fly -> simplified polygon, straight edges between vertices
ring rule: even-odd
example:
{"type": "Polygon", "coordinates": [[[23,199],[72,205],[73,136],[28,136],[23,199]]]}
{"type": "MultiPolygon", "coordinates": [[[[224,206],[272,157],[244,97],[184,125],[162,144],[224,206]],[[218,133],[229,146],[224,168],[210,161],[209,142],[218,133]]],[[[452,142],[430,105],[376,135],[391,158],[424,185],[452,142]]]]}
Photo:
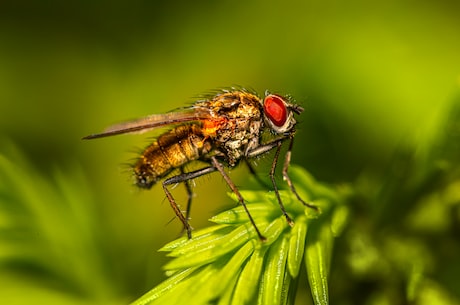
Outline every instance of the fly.
{"type": "Polygon", "coordinates": [[[234,167],[241,161],[246,161],[251,173],[255,173],[248,160],[275,149],[275,153],[269,174],[280,208],[290,226],[294,223],[284,208],[275,179],[275,172],[282,145],[285,141],[289,142],[282,173],[290,188],[300,202],[309,207],[317,210],[316,206],[306,203],[298,194],[288,174],[296,123],[294,116],[302,113],[304,109],[283,96],[266,92],[263,98],[245,89],[221,90],[214,95],[196,102],[191,106],[163,114],[157,114],[111,126],[101,133],[93,134],[82,139],[92,139],[128,133],[141,133],[160,127],[171,126],[170,130],[160,135],[144,151],[133,166],[133,171],[136,185],[147,190],[161,180],[164,192],[173,210],[184,226],[189,239],[192,229],[189,223],[189,219],[192,195],[190,180],[216,171],[220,173],[245,210],[260,239],[265,240],[253,219],[239,190],[223,168],[234,167]],[[187,209],[184,215],[167,187],[178,183],[185,183],[188,197],[187,209]],[[207,166],[194,171],[186,172],[184,167],[192,161],[203,161],[207,166]],[[264,141],[262,135],[268,132],[271,140],[264,141]],[[180,173],[168,178],[169,174],[178,168],[180,173]]]}

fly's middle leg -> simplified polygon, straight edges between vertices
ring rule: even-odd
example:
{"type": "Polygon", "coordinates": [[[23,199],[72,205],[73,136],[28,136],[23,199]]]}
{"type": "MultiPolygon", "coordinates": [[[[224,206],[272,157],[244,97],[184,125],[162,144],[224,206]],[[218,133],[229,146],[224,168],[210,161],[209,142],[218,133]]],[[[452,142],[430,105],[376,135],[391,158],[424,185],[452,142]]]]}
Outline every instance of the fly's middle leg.
{"type": "Polygon", "coordinates": [[[201,176],[215,171],[217,169],[211,166],[209,167],[203,168],[195,171],[184,173],[182,168],[181,170],[181,174],[172,177],[165,180],[162,185],[167,198],[176,215],[182,223],[189,239],[193,236],[191,234],[192,228],[189,223],[188,219],[190,211],[192,195],[193,195],[189,182],[189,180],[196,178],[201,176]],[[176,202],[170,191],[168,189],[168,185],[180,183],[182,182],[186,183],[185,184],[187,189],[188,199],[186,214],[185,216],[176,202]]]}
{"type": "MultiPolygon", "coordinates": [[[[186,191],[187,197],[187,201],[186,212],[185,216],[187,221],[190,221],[191,204],[192,202],[193,194],[190,183],[190,180],[185,180],[184,183],[186,191]]],[[[183,167],[182,168],[181,166],[180,171],[182,175],[185,174],[183,167]]]]}

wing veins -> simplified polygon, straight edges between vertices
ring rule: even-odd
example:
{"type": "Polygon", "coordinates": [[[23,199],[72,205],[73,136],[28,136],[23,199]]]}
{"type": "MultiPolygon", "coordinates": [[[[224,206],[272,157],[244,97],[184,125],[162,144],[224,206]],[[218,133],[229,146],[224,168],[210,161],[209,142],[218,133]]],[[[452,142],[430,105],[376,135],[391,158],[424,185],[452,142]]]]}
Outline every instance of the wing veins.
{"type": "Polygon", "coordinates": [[[100,133],[93,134],[83,137],[83,139],[94,139],[122,134],[135,133],[141,133],[153,130],[153,129],[164,126],[178,124],[184,122],[198,121],[213,118],[208,108],[190,108],[190,109],[162,114],[155,114],[142,118],[117,124],[110,126],[102,132],[100,133]]]}

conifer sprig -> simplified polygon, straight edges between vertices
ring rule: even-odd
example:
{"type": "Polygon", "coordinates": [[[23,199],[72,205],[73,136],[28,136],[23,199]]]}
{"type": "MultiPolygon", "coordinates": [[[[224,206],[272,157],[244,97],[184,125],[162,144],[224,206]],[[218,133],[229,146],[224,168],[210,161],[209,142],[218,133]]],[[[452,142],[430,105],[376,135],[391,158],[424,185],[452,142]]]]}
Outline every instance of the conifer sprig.
{"type": "MultiPolygon", "coordinates": [[[[315,304],[328,304],[328,275],[334,237],[338,235],[346,222],[348,211],[338,192],[329,187],[317,182],[304,170],[298,167],[291,167],[290,174],[300,195],[309,202],[319,207],[320,213],[305,206],[288,190],[282,190],[280,194],[287,211],[294,220],[294,227],[290,227],[281,213],[275,194],[264,190],[240,191],[247,202],[248,209],[267,240],[265,243],[260,241],[243,208],[239,206],[223,212],[211,218],[213,226],[194,232],[192,239],[180,238],[159,249],[174,258],[164,266],[169,278],[133,303],[133,305],[150,304],[183,304],[185,299],[190,304],[206,304],[213,302],[220,304],[292,304],[296,287],[292,284],[299,274],[303,261],[306,268],[310,288],[315,304]]],[[[307,288],[307,283],[300,283],[299,289],[307,288]]],[[[230,194],[233,200],[237,201],[234,195],[230,194]]]]}

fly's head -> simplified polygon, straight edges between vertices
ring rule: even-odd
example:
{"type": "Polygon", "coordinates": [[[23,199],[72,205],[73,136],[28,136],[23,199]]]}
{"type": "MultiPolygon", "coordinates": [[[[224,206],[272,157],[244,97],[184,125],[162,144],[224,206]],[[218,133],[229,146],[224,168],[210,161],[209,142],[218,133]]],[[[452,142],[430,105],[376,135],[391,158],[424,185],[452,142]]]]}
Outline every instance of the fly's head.
{"type": "Polygon", "coordinates": [[[293,114],[300,114],[304,109],[297,105],[290,103],[288,99],[279,95],[266,93],[263,103],[264,117],[265,122],[269,127],[271,131],[276,134],[290,134],[294,132],[294,128],[296,124],[296,121],[293,114]]]}

